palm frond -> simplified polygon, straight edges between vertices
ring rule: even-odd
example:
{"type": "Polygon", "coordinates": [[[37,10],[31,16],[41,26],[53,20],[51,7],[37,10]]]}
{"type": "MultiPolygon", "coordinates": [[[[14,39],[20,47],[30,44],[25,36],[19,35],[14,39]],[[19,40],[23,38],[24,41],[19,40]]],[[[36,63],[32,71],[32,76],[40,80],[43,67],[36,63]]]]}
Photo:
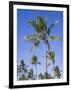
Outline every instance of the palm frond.
{"type": "Polygon", "coordinates": [[[27,22],[34,28],[37,33],[39,33],[41,31],[38,25],[35,20],[31,20],[27,22]]]}
{"type": "Polygon", "coordinates": [[[47,28],[46,23],[43,18],[44,17],[38,16],[37,18],[37,22],[41,30],[41,33],[46,33],[47,32],[47,28]]]}
{"type": "Polygon", "coordinates": [[[47,55],[49,59],[53,61],[53,64],[55,64],[55,53],[53,52],[47,52],[47,55]]]}
{"type": "Polygon", "coordinates": [[[44,42],[48,47],[48,51],[50,51],[50,45],[48,40],[44,40],[44,42]]]}
{"type": "Polygon", "coordinates": [[[56,25],[57,23],[58,25],[58,20],[57,20],[51,24],[48,28],[47,30],[47,34],[50,35],[51,29],[55,27],[56,25]]]}
{"type": "Polygon", "coordinates": [[[32,51],[32,50],[38,47],[39,47],[40,41],[36,41],[38,42],[33,43],[33,45],[30,50],[30,54],[32,51]]]}
{"type": "Polygon", "coordinates": [[[52,40],[60,40],[61,42],[61,38],[58,36],[49,36],[49,39],[52,40]]]}
{"type": "Polygon", "coordinates": [[[40,39],[39,38],[37,34],[33,34],[25,36],[24,35],[24,40],[27,41],[36,42],[40,39]]]}
{"type": "Polygon", "coordinates": [[[33,55],[31,59],[31,64],[37,64],[38,59],[37,56],[33,55]]]}

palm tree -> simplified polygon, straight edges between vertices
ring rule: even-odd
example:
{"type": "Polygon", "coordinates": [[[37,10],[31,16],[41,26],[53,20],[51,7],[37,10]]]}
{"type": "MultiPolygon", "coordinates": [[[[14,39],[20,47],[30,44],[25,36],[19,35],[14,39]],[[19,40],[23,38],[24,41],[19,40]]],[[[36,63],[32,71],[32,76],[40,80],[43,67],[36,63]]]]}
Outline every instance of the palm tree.
{"type": "Polygon", "coordinates": [[[33,69],[31,68],[28,73],[27,76],[27,78],[33,80],[33,69]]]}
{"type": "Polygon", "coordinates": [[[55,53],[52,51],[48,52],[47,53],[47,57],[54,62],[52,63],[55,64],[55,53]]]}
{"type": "Polygon", "coordinates": [[[54,78],[60,78],[61,74],[62,71],[60,71],[58,66],[55,66],[54,71],[54,78]]]}
{"type": "MultiPolygon", "coordinates": [[[[47,72],[47,53],[46,55],[47,51],[46,51],[48,47],[48,53],[50,51],[50,47],[49,40],[60,40],[60,37],[56,36],[52,36],[50,35],[51,31],[52,28],[55,27],[55,26],[58,22],[58,20],[57,20],[54,22],[48,27],[47,28],[47,23],[44,19],[43,17],[39,16],[38,16],[36,20],[31,20],[28,22],[31,26],[32,24],[33,29],[34,27],[35,33],[24,37],[25,40],[28,41],[32,42],[33,44],[30,50],[31,53],[32,49],[33,49],[39,46],[40,42],[42,41],[43,42],[45,46],[44,45],[44,49],[45,53],[44,51],[45,55],[45,60],[46,60],[45,64],[46,74],[47,72]]],[[[46,76],[46,78],[47,78],[47,77],[46,76]]]]}
{"type": "Polygon", "coordinates": [[[35,65],[35,67],[36,79],[38,78],[37,75],[37,64],[41,64],[42,63],[38,62],[38,60],[37,56],[33,55],[31,59],[31,64],[34,65],[35,65]]]}
{"type": "Polygon", "coordinates": [[[20,75],[19,77],[21,78],[19,79],[20,81],[23,77],[24,80],[26,78],[27,71],[28,73],[27,67],[29,67],[25,65],[24,60],[21,60],[21,61],[20,65],[17,65],[17,75],[21,74],[20,75]],[[25,77],[25,78],[24,78],[24,77],[25,77]]]}

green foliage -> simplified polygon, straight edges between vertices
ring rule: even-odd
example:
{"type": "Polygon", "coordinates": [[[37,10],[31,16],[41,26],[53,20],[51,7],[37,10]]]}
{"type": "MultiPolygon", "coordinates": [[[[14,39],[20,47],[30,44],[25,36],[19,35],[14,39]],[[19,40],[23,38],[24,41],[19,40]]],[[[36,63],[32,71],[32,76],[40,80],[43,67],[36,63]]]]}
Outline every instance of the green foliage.
{"type": "Polygon", "coordinates": [[[47,57],[54,62],[52,63],[55,64],[55,53],[51,51],[49,52],[47,52],[47,57]]]}
{"type": "Polygon", "coordinates": [[[19,79],[20,80],[29,80],[27,78],[23,73],[19,79]]]}
{"type": "Polygon", "coordinates": [[[58,20],[55,21],[49,26],[47,30],[47,34],[50,35],[51,31],[51,29],[55,27],[56,25],[57,23],[58,25],[58,20]]]}
{"type": "Polygon", "coordinates": [[[30,69],[27,75],[28,80],[29,79],[32,79],[33,81],[33,69],[30,69]]]}
{"type": "Polygon", "coordinates": [[[56,78],[60,78],[61,74],[60,73],[59,67],[57,66],[55,66],[54,71],[54,77],[56,78]]]}
{"type": "Polygon", "coordinates": [[[57,36],[50,36],[50,38],[49,36],[50,40],[60,40],[61,42],[61,38],[57,36]]]}
{"type": "Polygon", "coordinates": [[[29,41],[34,43],[40,40],[39,39],[39,38],[37,34],[30,34],[32,35],[28,35],[24,37],[25,42],[26,41],[29,41]]]}
{"type": "Polygon", "coordinates": [[[45,79],[45,76],[41,73],[38,75],[39,79],[45,79]]]}
{"type": "Polygon", "coordinates": [[[20,75],[19,80],[23,80],[21,79],[25,80],[26,79],[26,75],[28,71],[27,68],[27,67],[24,62],[24,60],[21,60],[20,65],[17,65],[17,75],[19,75],[20,73],[21,77],[20,75]]]}
{"type": "Polygon", "coordinates": [[[31,59],[31,64],[37,64],[37,59],[38,61],[37,56],[33,55],[31,59]]]}
{"type": "Polygon", "coordinates": [[[44,17],[38,16],[37,19],[38,26],[39,26],[41,31],[40,32],[44,34],[46,34],[47,30],[47,27],[45,22],[43,18],[44,17]]]}
{"type": "MultiPolygon", "coordinates": [[[[24,40],[27,41],[32,42],[32,46],[30,50],[31,53],[32,51],[32,50],[38,47],[39,47],[41,40],[43,43],[44,45],[45,43],[46,48],[45,52],[46,62],[48,57],[53,63],[54,65],[55,63],[55,52],[49,50],[51,49],[50,46],[49,40],[61,40],[61,38],[57,36],[53,36],[49,35],[51,34],[52,27],[53,28],[57,25],[58,21],[59,20],[54,21],[52,24],[51,23],[49,27],[47,27],[47,24],[44,18],[40,16],[37,16],[36,20],[29,20],[28,23],[34,28],[35,32],[34,34],[28,35],[24,37],[24,40]]],[[[29,79],[33,80],[37,79],[37,68],[37,64],[41,65],[40,61],[39,63],[38,61],[38,57],[35,55],[34,54],[31,58],[30,63],[34,65],[35,65],[35,70],[36,76],[34,75],[33,74],[33,69],[30,69],[28,70],[24,62],[25,61],[21,61],[21,65],[16,67],[19,67],[17,69],[18,73],[22,73],[21,78],[20,76],[19,80],[29,80],[29,79]]],[[[46,72],[43,74],[41,73],[38,75],[39,79],[52,79],[56,77],[59,78],[60,78],[60,73],[59,68],[57,65],[54,69],[54,77],[52,76],[50,75],[52,74],[47,73],[47,67],[51,65],[52,64],[47,64],[47,61],[45,66],[46,68],[46,72]]]]}

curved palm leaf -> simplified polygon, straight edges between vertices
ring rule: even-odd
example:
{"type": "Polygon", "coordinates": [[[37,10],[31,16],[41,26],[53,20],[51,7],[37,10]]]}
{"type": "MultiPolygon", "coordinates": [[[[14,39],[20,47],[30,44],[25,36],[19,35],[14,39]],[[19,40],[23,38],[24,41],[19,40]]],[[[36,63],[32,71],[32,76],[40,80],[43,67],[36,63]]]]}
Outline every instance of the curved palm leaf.
{"type": "Polygon", "coordinates": [[[47,52],[47,57],[54,62],[53,63],[54,65],[55,62],[55,53],[53,52],[47,52]]]}
{"type": "Polygon", "coordinates": [[[58,25],[58,20],[57,20],[54,22],[48,27],[47,34],[50,35],[51,29],[55,27],[56,25],[57,23],[58,25]]]}
{"type": "Polygon", "coordinates": [[[37,64],[37,59],[38,61],[37,56],[33,55],[31,59],[31,64],[37,64]]]}
{"type": "Polygon", "coordinates": [[[38,25],[35,20],[31,20],[27,22],[30,24],[31,24],[31,25],[35,30],[38,34],[40,31],[41,31],[38,25]]]}
{"type": "Polygon", "coordinates": [[[37,34],[30,34],[32,35],[28,35],[24,37],[25,42],[26,41],[36,42],[40,39],[39,38],[37,34]]]}
{"type": "Polygon", "coordinates": [[[50,51],[50,45],[48,40],[44,40],[44,42],[48,47],[48,51],[50,51]]]}
{"type": "Polygon", "coordinates": [[[38,42],[33,43],[33,45],[30,50],[30,54],[31,52],[31,51],[39,46],[40,42],[41,41],[36,41],[38,42]]]}
{"type": "Polygon", "coordinates": [[[39,16],[37,18],[37,23],[40,28],[41,32],[41,33],[45,33],[46,35],[47,30],[46,21],[45,23],[43,17],[39,16]]]}
{"type": "Polygon", "coordinates": [[[60,40],[62,39],[58,36],[49,36],[49,39],[52,40],[60,40]]]}

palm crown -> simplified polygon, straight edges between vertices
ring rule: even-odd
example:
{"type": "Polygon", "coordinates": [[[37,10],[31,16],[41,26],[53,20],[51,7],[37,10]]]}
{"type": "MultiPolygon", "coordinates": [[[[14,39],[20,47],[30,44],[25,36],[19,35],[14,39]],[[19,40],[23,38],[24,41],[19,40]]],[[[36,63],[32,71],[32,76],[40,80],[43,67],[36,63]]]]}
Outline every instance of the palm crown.
{"type": "Polygon", "coordinates": [[[31,24],[35,31],[35,33],[24,37],[25,40],[28,41],[32,42],[33,44],[33,45],[30,51],[32,51],[32,49],[38,47],[40,43],[40,41],[43,41],[45,45],[46,44],[48,46],[48,50],[50,50],[49,39],[52,40],[60,40],[60,37],[56,36],[50,36],[51,29],[54,27],[55,27],[55,26],[58,22],[58,20],[57,20],[54,22],[47,28],[47,24],[43,18],[44,17],[39,16],[38,15],[37,20],[31,20],[27,22],[30,24],[31,24]]]}

